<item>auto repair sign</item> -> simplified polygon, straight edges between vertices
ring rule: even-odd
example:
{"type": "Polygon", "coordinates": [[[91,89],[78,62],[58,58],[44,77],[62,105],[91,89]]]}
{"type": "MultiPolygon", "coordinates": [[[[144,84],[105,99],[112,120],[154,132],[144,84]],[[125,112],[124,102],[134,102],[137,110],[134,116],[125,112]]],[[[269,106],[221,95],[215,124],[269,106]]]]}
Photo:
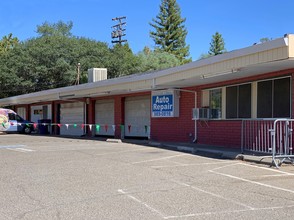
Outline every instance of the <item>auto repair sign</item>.
{"type": "Polygon", "coordinates": [[[164,91],[157,92],[159,91],[153,92],[152,93],[152,99],[151,101],[152,105],[151,110],[152,108],[152,117],[175,117],[179,116],[175,113],[177,113],[176,109],[178,109],[178,105],[177,107],[178,102],[176,102],[176,96],[173,91],[168,90],[164,90],[164,91]]]}

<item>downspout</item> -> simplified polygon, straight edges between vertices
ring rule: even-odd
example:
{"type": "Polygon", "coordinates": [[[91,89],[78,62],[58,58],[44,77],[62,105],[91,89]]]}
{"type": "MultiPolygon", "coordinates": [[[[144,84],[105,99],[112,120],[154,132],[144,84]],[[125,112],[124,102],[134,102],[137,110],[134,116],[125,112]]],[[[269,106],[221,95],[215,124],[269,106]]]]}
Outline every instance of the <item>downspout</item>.
{"type": "MultiPolygon", "coordinates": [[[[193,143],[196,143],[198,138],[197,135],[197,119],[195,119],[194,122],[194,136],[193,143]]],[[[194,93],[195,98],[194,96],[195,102],[195,107],[193,108],[197,108],[197,92],[194,93]]]]}
{"type": "MultiPolygon", "coordinates": [[[[195,101],[194,105],[194,108],[197,108],[197,92],[192,90],[180,89],[173,89],[176,90],[186,92],[194,93],[194,103],[195,101]]],[[[193,143],[196,143],[198,138],[197,135],[197,120],[194,120],[194,136],[193,143]]]]}
{"type": "Polygon", "coordinates": [[[88,111],[88,98],[86,98],[86,100],[84,102],[84,125],[85,125],[83,129],[83,135],[81,136],[86,136],[87,131],[86,127],[88,114],[87,115],[88,111]]]}

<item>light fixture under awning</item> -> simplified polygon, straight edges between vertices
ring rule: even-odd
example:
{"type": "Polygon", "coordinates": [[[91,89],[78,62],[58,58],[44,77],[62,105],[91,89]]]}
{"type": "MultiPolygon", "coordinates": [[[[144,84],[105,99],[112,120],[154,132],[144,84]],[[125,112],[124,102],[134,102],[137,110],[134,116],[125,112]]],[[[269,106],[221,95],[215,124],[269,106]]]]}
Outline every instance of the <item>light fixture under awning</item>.
{"type": "Polygon", "coordinates": [[[75,97],[75,94],[70,94],[66,95],[59,95],[59,99],[63,99],[75,97]]]}
{"type": "Polygon", "coordinates": [[[212,73],[201,75],[201,79],[205,79],[215,77],[221,76],[229,74],[235,73],[240,71],[240,69],[233,69],[223,72],[212,73]]]}

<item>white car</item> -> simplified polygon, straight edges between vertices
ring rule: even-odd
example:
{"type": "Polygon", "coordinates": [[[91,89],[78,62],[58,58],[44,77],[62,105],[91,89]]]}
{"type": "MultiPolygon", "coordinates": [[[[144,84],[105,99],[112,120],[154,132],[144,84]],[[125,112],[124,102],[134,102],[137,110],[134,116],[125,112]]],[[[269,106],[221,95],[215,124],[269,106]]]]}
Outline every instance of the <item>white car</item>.
{"type": "Polygon", "coordinates": [[[17,113],[10,109],[0,108],[0,131],[7,132],[7,133],[12,132],[17,132],[21,133],[30,134],[33,130],[34,132],[34,123],[30,121],[28,121],[17,115],[17,113]]]}

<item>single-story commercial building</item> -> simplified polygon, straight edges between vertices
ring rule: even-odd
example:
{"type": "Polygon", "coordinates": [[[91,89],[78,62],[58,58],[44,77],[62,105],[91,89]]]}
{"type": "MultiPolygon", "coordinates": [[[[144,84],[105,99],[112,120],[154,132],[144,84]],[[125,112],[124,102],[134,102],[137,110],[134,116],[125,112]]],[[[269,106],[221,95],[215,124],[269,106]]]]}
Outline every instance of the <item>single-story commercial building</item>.
{"type": "Polygon", "coordinates": [[[294,35],[289,34],[281,38],[196,61],[180,66],[163,70],[126,76],[107,80],[107,69],[89,69],[89,83],[0,99],[0,107],[11,107],[20,115],[27,119],[37,123],[41,119],[51,119],[52,133],[63,135],[100,135],[118,138],[144,138],[156,141],[193,142],[204,144],[233,147],[240,147],[244,131],[244,121],[254,121],[278,118],[293,118],[293,106],[294,102],[292,93],[293,89],[294,63],[294,35]]]}

